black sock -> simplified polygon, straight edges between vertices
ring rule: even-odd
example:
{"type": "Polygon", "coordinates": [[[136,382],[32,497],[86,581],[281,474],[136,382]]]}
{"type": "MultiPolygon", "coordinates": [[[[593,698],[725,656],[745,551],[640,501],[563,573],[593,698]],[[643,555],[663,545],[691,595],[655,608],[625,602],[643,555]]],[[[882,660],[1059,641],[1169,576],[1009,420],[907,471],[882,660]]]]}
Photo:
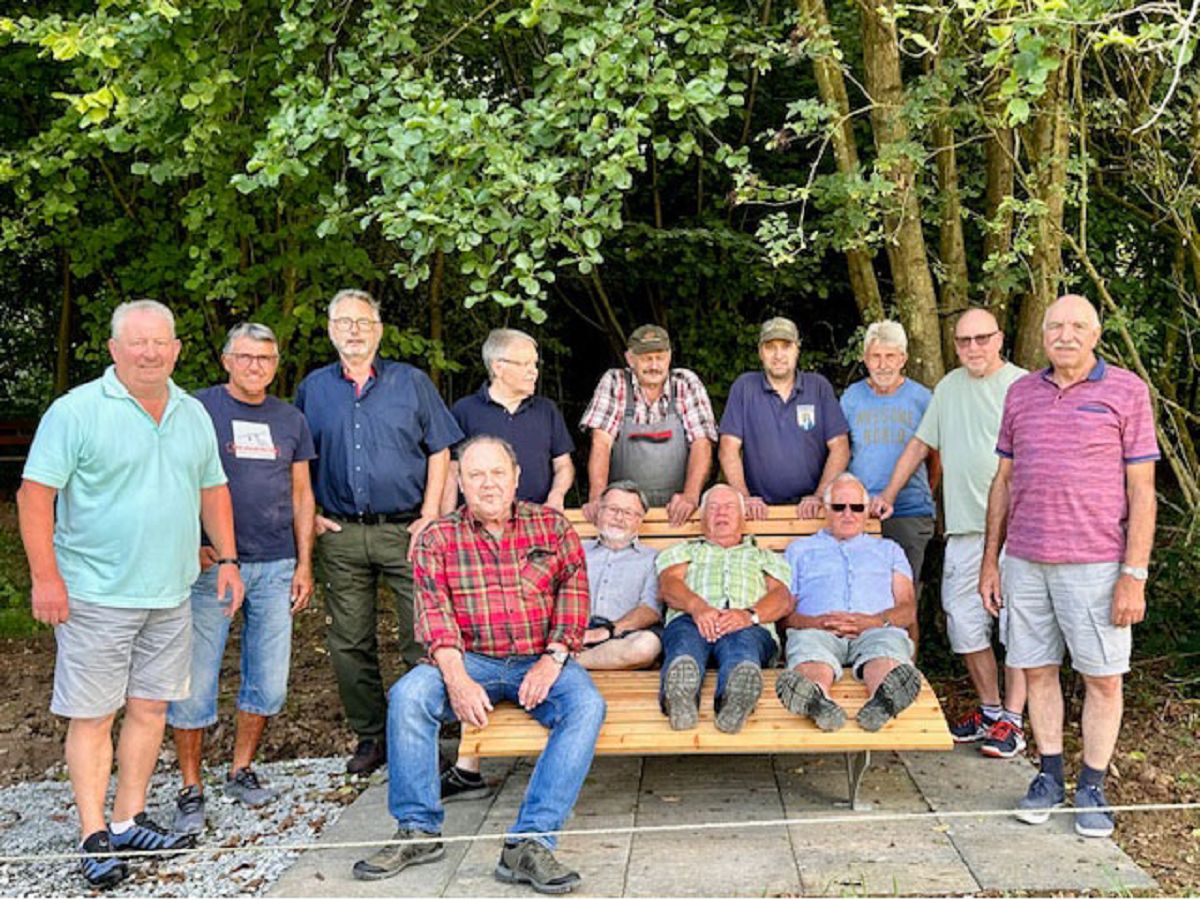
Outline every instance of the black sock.
{"type": "Polygon", "coordinates": [[[1061,753],[1058,754],[1043,754],[1041,757],[1041,772],[1052,777],[1061,785],[1064,780],[1063,757],[1061,753]]]}
{"type": "Polygon", "coordinates": [[[1105,775],[1105,770],[1099,769],[1095,769],[1085,764],[1082,767],[1078,780],[1079,786],[1086,786],[1103,787],[1105,775]]]}
{"type": "Polygon", "coordinates": [[[473,772],[462,768],[455,765],[455,769],[458,775],[462,780],[471,782],[482,781],[482,776],[480,772],[473,772]]]}

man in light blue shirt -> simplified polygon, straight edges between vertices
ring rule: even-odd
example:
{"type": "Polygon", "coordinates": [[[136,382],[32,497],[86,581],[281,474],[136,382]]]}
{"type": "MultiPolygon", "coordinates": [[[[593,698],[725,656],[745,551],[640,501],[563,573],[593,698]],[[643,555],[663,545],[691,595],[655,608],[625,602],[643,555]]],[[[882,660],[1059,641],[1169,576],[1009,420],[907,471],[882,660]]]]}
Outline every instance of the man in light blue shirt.
{"type": "Polygon", "coordinates": [[[787,632],[787,671],[778,678],[777,693],[784,706],[799,715],[810,717],[824,731],[838,730],[845,722],[845,711],[829,697],[829,688],[843,675],[843,666],[850,666],[855,677],[865,682],[870,696],[856,716],[859,726],[868,731],[877,731],[914,701],[920,689],[921,675],[911,663],[913,645],[905,630],[916,614],[911,570],[901,546],[888,539],[877,539],[864,534],[870,498],[864,484],[848,471],[836,477],[826,490],[824,501],[830,526],[811,537],[792,541],[785,554],[792,571],[791,589],[797,602],[795,611],[783,621],[787,632]]]}

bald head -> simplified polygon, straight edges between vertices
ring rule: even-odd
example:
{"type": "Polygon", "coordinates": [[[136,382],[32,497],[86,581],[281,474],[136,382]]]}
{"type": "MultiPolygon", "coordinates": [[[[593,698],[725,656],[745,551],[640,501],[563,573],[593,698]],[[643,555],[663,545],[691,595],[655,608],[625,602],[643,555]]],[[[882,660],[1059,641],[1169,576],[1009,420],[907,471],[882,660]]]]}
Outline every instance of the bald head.
{"type": "Polygon", "coordinates": [[[955,325],[955,347],[959,361],[972,377],[981,378],[992,374],[1004,365],[1000,355],[1003,344],[1003,334],[994,315],[986,309],[972,308],[961,315],[955,325]]]}

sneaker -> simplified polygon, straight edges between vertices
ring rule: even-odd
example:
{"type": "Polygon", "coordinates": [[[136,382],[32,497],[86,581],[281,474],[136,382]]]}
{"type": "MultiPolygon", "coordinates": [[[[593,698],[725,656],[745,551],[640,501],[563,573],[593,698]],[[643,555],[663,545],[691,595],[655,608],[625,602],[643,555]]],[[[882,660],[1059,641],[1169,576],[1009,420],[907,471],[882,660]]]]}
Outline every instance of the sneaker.
{"type": "Polygon", "coordinates": [[[1062,806],[1065,799],[1064,785],[1042,771],[1035,778],[1030,785],[1026,794],[1019,802],[1016,817],[1023,822],[1036,825],[1043,824],[1049,819],[1051,810],[1062,806]]]}
{"type": "Polygon", "coordinates": [[[108,830],[96,832],[86,838],[81,845],[82,855],[80,861],[80,871],[90,886],[101,889],[111,888],[126,878],[129,873],[127,863],[115,856],[96,857],[90,854],[100,854],[111,853],[113,849],[108,830]]]}
{"type": "Polygon", "coordinates": [[[443,770],[440,775],[440,794],[443,802],[483,799],[490,796],[493,792],[492,788],[482,777],[479,773],[469,772],[452,765],[443,770]]]}
{"type": "Polygon", "coordinates": [[[691,656],[677,656],[663,673],[664,695],[664,710],[669,720],[670,727],[674,730],[686,730],[696,727],[698,720],[698,695],[702,680],[702,674],[696,661],[691,656]]]}
{"type": "Polygon", "coordinates": [[[494,873],[496,879],[505,883],[530,885],[538,892],[550,894],[568,893],[576,888],[581,880],[580,875],[557,861],[550,849],[537,841],[526,839],[511,847],[505,845],[494,873]]]}
{"type": "Polygon", "coordinates": [[[981,710],[978,708],[949,727],[953,740],[957,743],[970,743],[984,739],[997,720],[984,716],[981,710]]]}
{"type": "Polygon", "coordinates": [[[979,751],[982,755],[995,758],[1012,758],[1025,749],[1027,745],[1022,728],[1002,718],[993,724],[980,747],[979,751]]]}
{"type": "Polygon", "coordinates": [[[718,730],[728,733],[738,733],[742,728],[746,720],[755,707],[762,692],[763,681],[761,667],[752,661],[744,661],[735,666],[726,682],[725,689],[718,703],[719,708],[716,713],[715,724],[718,730]]]}
{"type": "Polygon", "coordinates": [[[901,664],[890,670],[870,698],[858,711],[856,719],[862,729],[869,732],[879,731],[888,721],[894,718],[914,701],[919,693],[921,684],[920,672],[910,664],[901,664]]]}
{"type": "Polygon", "coordinates": [[[1074,827],[1077,834],[1087,837],[1109,837],[1114,829],[1115,817],[1112,812],[1095,809],[1109,805],[1105,798],[1102,786],[1094,785],[1080,785],[1076,790],[1074,804],[1076,810],[1074,827]]]}
{"type": "Polygon", "coordinates": [[[360,740],[352,757],[348,760],[346,768],[348,774],[355,775],[368,775],[385,764],[387,759],[386,744],[383,739],[368,739],[360,740]]]}
{"type": "Polygon", "coordinates": [[[179,791],[176,798],[176,809],[172,825],[172,831],[180,834],[197,835],[203,832],[205,825],[205,799],[200,785],[188,785],[179,791]]]}
{"type": "MultiPolygon", "coordinates": [[[[195,836],[191,834],[183,834],[165,829],[149,818],[144,811],[134,817],[134,825],[121,834],[110,833],[110,839],[113,849],[117,851],[176,851],[189,849],[195,846],[195,836]]],[[[160,859],[169,856],[171,852],[160,852],[160,859]]]]}
{"type": "Polygon", "coordinates": [[[235,771],[232,776],[227,779],[224,789],[226,796],[249,807],[257,807],[262,806],[275,799],[278,795],[277,791],[260,783],[257,775],[250,767],[244,767],[235,771]]]}
{"type": "Polygon", "coordinates": [[[845,724],[846,718],[844,710],[835,702],[825,695],[824,691],[814,682],[793,669],[780,674],[776,684],[776,693],[783,706],[795,714],[811,718],[820,730],[827,732],[837,731],[845,724]]]}
{"type": "MultiPolygon", "coordinates": [[[[393,877],[409,866],[436,862],[445,856],[444,844],[439,839],[421,843],[394,844],[382,847],[366,859],[355,863],[352,870],[353,877],[358,880],[371,881],[393,877]]],[[[423,838],[440,838],[441,834],[430,834],[409,828],[399,828],[393,836],[393,840],[411,840],[423,838]]]]}

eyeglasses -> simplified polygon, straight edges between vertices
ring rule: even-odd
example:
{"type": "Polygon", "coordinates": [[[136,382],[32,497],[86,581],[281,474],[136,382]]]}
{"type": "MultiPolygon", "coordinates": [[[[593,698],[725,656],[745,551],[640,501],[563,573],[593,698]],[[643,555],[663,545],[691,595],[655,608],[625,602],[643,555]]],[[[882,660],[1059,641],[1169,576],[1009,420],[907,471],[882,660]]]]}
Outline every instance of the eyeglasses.
{"type": "Polygon", "coordinates": [[[521,361],[504,358],[498,358],[497,361],[518,368],[529,370],[536,370],[539,366],[539,360],[527,361],[521,361]]]}
{"type": "Polygon", "coordinates": [[[362,331],[370,330],[378,324],[380,320],[368,318],[360,318],[340,317],[331,320],[334,327],[341,331],[349,331],[353,328],[362,331]]]}
{"type": "Polygon", "coordinates": [[[275,364],[279,359],[278,354],[260,354],[238,353],[225,354],[239,367],[245,368],[255,363],[264,368],[275,364]]]}
{"type": "Polygon", "coordinates": [[[866,504],[862,503],[830,503],[829,506],[833,512],[843,512],[848,509],[854,513],[860,514],[866,511],[866,504]]]}
{"type": "Polygon", "coordinates": [[[609,506],[602,506],[601,510],[614,518],[623,519],[640,519],[644,516],[644,512],[640,510],[632,510],[609,506]]]}
{"type": "Polygon", "coordinates": [[[972,342],[978,347],[984,346],[999,332],[996,330],[989,333],[963,336],[954,335],[954,341],[956,346],[964,349],[970,346],[972,342]]]}

